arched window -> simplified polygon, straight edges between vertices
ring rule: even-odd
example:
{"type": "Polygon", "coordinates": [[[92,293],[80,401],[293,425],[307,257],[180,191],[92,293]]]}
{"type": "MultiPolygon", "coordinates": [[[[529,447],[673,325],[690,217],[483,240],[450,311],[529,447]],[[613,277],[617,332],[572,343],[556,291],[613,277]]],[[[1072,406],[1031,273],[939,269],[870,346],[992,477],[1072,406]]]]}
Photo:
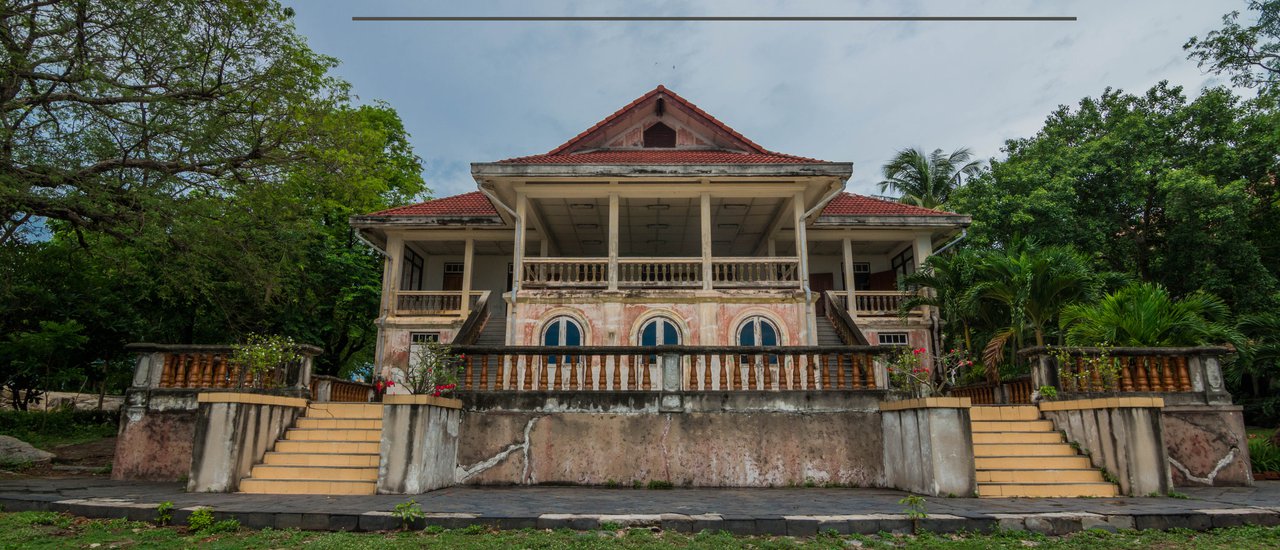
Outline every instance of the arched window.
{"type": "Polygon", "coordinates": [[[645,323],[640,332],[639,345],[646,346],[678,345],[681,343],[679,331],[674,321],[666,317],[655,317],[645,323]]]}
{"type": "MultiPolygon", "coordinates": [[[[543,345],[549,347],[582,346],[582,330],[577,321],[568,316],[561,315],[552,319],[544,326],[542,340],[543,345]]],[[[556,363],[557,357],[552,356],[548,358],[548,362],[552,364],[556,363]]],[[[567,356],[566,361],[572,362],[575,358],[567,356]]]]}
{"type": "Polygon", "coordinates": [[[738,330],[738,344],[742,346],[775,346],[779,345],[778,331],[773,322],[762,316],[752,316],[745,320],[738,330]]]}

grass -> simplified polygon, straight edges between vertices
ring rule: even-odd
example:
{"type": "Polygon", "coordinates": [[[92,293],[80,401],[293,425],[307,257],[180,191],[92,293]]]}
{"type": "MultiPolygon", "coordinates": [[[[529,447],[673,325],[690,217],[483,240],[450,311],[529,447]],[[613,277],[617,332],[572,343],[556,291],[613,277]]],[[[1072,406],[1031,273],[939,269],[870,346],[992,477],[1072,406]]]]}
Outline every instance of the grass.
{"type": "Polygon", "coordinates": [[[858,545],[869,548],[1021,549],[1026,547],[1101,550],[1115,548],[1210,549],[1275,547],[1280,544],[1280,527],[1241,527],[1200,533],[1184,530],[1107,533],[1098,530],[1061,537],[1047,537],[1028,533],[1006,532],[987,535],[940,535],[898,536],[886,534],[867,536],[824,534],[808,538],[735,536],[724,532],[688,534],[637,529],[602,530],[587,532],[563,530],[494,531],[474,526],[466,529],[446,530],[438,528],[408,532],[356,533],[307,532],[292,530],[239,530],[215,533],[190,533],[184,528],[154,526],[148,523],[122,520],[91,520],[47,512],[0,513],[0,549],[18,548],[29,549],[80,547],[177,548],[277,548],[306,547],[310,549],[381,548],[631,548],[689,548],[836,549],[858,545]]]}
{"type": "Polygon", "coordinates": [[[117,434],[119,414],[115,412],[58,410],[49,412],[2,410],[0,414],[0,434],[15,437],[41,449],[48,450],[61,445],[80,444],[114,436],[117,434]]]}

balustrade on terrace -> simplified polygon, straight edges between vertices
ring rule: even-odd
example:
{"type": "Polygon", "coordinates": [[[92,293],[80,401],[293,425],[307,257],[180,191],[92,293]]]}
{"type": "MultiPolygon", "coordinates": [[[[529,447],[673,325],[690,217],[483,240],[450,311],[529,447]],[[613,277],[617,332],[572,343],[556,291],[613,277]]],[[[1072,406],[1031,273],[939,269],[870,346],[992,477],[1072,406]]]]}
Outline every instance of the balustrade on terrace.
{"type": "Polygon", "coordinates": [[[580,288],[593,289],[622,288],[704,288],[719,289],[742,288],[771,288],[800,289],[799,258],[768,257],[764,258],[712,258],[709,263],[710,280],[707,281],[702,258],[618,258],[616,281],[612,281],[609,258],[525,258],[522,262],[520,287],[534,289],[580,288]]]}

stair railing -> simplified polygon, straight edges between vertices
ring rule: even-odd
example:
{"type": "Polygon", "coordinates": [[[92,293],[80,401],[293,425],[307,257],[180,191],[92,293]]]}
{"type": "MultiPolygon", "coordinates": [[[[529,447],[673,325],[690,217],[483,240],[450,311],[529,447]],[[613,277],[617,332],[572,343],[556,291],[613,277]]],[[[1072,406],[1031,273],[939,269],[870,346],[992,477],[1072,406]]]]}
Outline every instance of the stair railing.
{"type": "Polygon", "coordinates": [[[836,295],[835,291],[829,290],[823,292],[819,299],[825,302],[825,316],[834,327],[841,340],[842,344],[862,346],[870,345],[863,334],[836,295]]]}
{"type": "Polygon", "coordinates": [[[491,295],[491,291],[483,291],[474,305],[473,309],[464,321],[453,340],[453,345],[472,345],[479,338],[490,318],[491,313],[488,302],[491,295]]]}

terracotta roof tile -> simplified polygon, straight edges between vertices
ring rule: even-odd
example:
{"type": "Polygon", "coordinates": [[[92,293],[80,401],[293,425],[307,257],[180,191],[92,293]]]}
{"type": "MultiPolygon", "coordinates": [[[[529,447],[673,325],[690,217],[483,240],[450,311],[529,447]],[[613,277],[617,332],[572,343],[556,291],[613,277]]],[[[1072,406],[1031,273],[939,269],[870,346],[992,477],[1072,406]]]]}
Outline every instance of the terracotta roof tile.
{"type": "Polygon", "coordinates": [[[506,159],[498,162],[509,164],[808,164],[825,162],[816,159],[770,152],[762,153],[746,153],[722,150],[658,149],[615,149],[572,154],[546,154],[506,159]]]}
{"type": "Polygon", "coordinates": [[[499,216],[497,211],[486,196],[480,190],[463,194],[435,199],[419,203],[397,207],[369,214],[368,216],[386,217],[403,216],[499,216]]]}
{"type": "Polygon", "coordinates": [[[958,214],[926,208],[870,197],[846,192],[841,194],[829,202],[822,212],[821,216],[954,216],[958,214]]]}

